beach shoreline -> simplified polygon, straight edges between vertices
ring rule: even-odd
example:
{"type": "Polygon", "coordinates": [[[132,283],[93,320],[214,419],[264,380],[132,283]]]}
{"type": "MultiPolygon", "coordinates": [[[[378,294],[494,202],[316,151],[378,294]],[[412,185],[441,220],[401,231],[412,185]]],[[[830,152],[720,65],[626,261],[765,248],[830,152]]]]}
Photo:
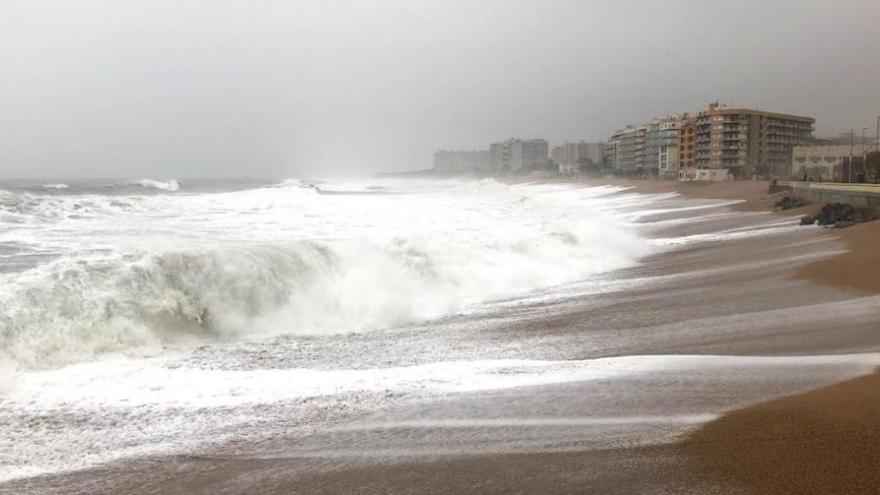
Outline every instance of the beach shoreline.
{"type": "MultiPolygon", "coordinates": [[[[880,483],[880,447],[880,371],[875,373],[795,395],[782,397],[730,412],[700,427],[676,446],[692,460],[707,484],[716,483],[756,494],[862,494],[875,493],[880,483]]],[[[860,294],[880,294],[880,222],[872,221],[832,232],[846,244],[846,252],[800,266],[793,272],[794,277],[860,294]]],[[[775,198],[786,193],[769,194],[767,182],[706,183],[630,181],[609,181],[613,185],[632,187],[641,193],[674,192],[690,197],[732,198],[746,200],[733,208],[742,211],[770,211],[775,198]]],[[[786,213],[809,213],[820,205],[809,205],[786,213]]]]}
{"type": "MultiPolygon", "coordinates": [[[[245,456],[229,445],[191,455],[160,455],[0,484],[0,492],[65,493],[444,493],[675,493],[680,494],[785,493],[767,477],[747,478],[751,468],[725,465],[733,444],[741,460],[761,459],[748,449],[765,449],[760,442],[741,442],[741,432],[768,437],[766,413],[806,419],[785,424],[808,429],[816,426],[808,407],[824,407],[820,422],[837,422],[835,414],[871,387],[874,375],[843,381],[870,371],[870,366],[847,368],[826,360],[827,356],[880,350],[874,330],[878,318],[861,310],[867,289],[829,283],[826,272],[813,274],[808,267],[849,262],[873,243],[870,234],[850,235],[846,232],[876,231],[880,221],[837,231],[815,227],[793,228],[783,235],[746,237],[681,248],[649,257],[642,265],[620,272],[621,278],[638,282],[619,294],[590,296],[590,300],[548,305],[540,302],[492,338],[498,347],[522,335],[532,347],[547,338],[548,348],[558,353],[556,337],[571,350],[568,359],[586,361],[651,355],[709,362],[727,358],[734,364],[711,371],[699,367],[677,374],[651,374],[639,379],[592,381],[581,384],[541,386],[429,404],[398,417],[490,420],[512,414],[516,418],[593,417],[605,410],[672,417],[692,411],[721,410],[723,415],[701,426],[668,428],[672,440],[653,444],[638,440],[586,442],[562,437],[563,451],[497,452],[462,451],[445,454],[383,457],[383,448],[410,448],[430,437],[428,452],[458,433],[467,447],[473,427],[454,429],[397,426],[375,437],[364,433],[316,435],[322,441],[338,442],[345,453],[350,445],[368,450],[366,460],[297,452],[300,437],[285,438],[245,456]],[[810,314],[810,304],[827,303],[831,311],[855,311],[836,334],[826,331],[835,318],[823,307],[810,314]],[[785,258],[793,246],[803,246],[817,261],[793,261],[785,258]],[[693,321],[716,330],[702,334],[689,331],[693,321]],[[621,390],[629,394],[620,406],[611,408],[621,390]],[[768,259],[759,264],[752,252],[764,253],[768,259]],[[667,394],[667,390],[687,391],[681,396],[667,394]],[[848,252],[827,257],[844,246],[848,252]]],[[[677,193],[687,199],[736,201],[727,207],[712,206],[720,218],[683,226],[661,210],[646,220],[658,237],[695,236],[726,230],[743,231],[776,223],[768,214],[776,197],[761,182],[683,183],[668,181],[575,181],[582,184],[624,187],[645,194],[677,193]]],[[[797,431],[786,431],[778,446],[808,453],[811,446],[797,440],[797,431]]],[[[798,458],[773,460],[780,473],[798,473],[798,458]]],[[[847,419],[846,426],[857,432],[871,420],[868,414],[847,419]]],[[[518,428],[492,428],[490,436],[524,435],[518,428]]],[[[789,210],[780,215],[788,222],[800,212],[789,210]]],[[[606,435],[600,428],[591,430],[600,440],[606,435]]],[[[833,482],[845,487],[848,481],[839,477],[833,482]]],[[[395,416],[381,418],[394,424],[395,416]]]]}

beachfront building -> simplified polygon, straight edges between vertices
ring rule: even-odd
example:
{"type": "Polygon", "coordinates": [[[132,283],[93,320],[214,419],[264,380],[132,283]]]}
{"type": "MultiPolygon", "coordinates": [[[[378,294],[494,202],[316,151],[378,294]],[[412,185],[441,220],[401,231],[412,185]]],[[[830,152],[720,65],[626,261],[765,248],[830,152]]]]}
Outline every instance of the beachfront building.
{"type": "Polygon", "coordinates": [[[659,160],[659,129],[660,123],[658,119],[654,119],[644,125],[645,131],[644,144],[645,142],[644,153],[644,161],[641,167],[644,172],[652,176],[657,175],[659,160]]]}
{"type": "Polygon", "coordinates": [[[490,158],[492,170],[496,173],[509,173],[544,167],[549,164],[549,145],[545,139],[525,139],[513,138],[508,140],[490,144],[490,158]]]}
{"type": "Polygon", "coordinates": [[[559,165],[561,174],[574,174],[579,172],[582,164],[588,166],[601,163],[603,150],[603,143],[592,143],[581,140],[580,142],[567,142],[561,145],[553,147],[550,154],[551,159],[559,165]]]}
{"type": "Polygon", "coordinates": [[[679,127],[678,162],[680,169],[686,169],[695,168],[696,136],[697,121],[696,117],[692,117],[685,114],[680,123],[679,127]]]}
{"type": "Polygon", "coordinates": [[[792,152],[791,173],[796,177],[801,178],[806,175],[808,179],[820,181],[843,180],[840,176],[842,164],[852,155],[861,158],[862,153],[860,147],[847,144],[830,144],[826,145],[814,145],[794,146],[792,152]]]}
{"type": "Polygon", "coordinates": [[[616,168],[617,160],[617,140],[613,137],[605,142],[602,147],[602,163],[604,167],[615,169],[616,168]]]}
{"type": "Polygon", "coordinates": [[[811,140],[815,118],[743,108],[733,108],[720,105],[716,102],[710,105],[707,111],[700,112],[697,117],[696,130],[695,167],[702,169],[727,169],[737,176],[787,177],[791,175],[792,151],[795,146],[806,144],[811,140]]]}
{"type": "Polygon", "coordinates": [[[487,150],[465,151],[447,150],[441,150],[434,153],[434,171],[439,174],[446,175],[473,174],[483,174],[491,172],[490,152],[487,150]]]}
{"type": "Polygon", "coordinates": [[[646,158],[647,162],[646,169],[654,175],[665,176],[669,175],[676,176],[679,168],[678,152],[679,130],[681,123],[681,118],[676,116],[652,122],[646,138],[646,158]]]}
{"type": "Polygon", "coordinates": [[[645,138],[648,130],[646,126],[634,126],[631,125],[619,130],[609,139],[609,143],[614,143],[615,155],[612,165],[616,171],[629,175],[634,174],[640,175],[644,172],[645,162],[645,138]]]}
{"type": "Polygon", "coordinates": [[[714,169],[689,167],[687,168],[680,168],[678,171],[678,177],[680,181],[720,181],[733,180],[734,176],[726,169],[714,169]]]}
{"type": "Polygon", "coordinates": [[[636,126],[630,125],[617,131],[604,146],[604,152],[603,157],[607,165],[613,168],[620,173],[631,175],[657,176],[676,175],[679,167],[679,130],[682,119],[678,116],[671,116],[666,118],[654,119],[642,125],[636,126]]]}

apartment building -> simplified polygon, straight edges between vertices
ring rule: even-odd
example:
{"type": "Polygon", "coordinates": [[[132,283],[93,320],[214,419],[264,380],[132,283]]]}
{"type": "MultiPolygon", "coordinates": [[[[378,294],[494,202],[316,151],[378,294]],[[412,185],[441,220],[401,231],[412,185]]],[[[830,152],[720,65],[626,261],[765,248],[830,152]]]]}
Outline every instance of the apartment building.
{"type": "Polygon", "coordinates": [[[811,140],[815,120],[810,117],[778,113],[752,109],[726,107],[714,102],[707,110],[698,114],[696,125],[695,167],[714,169],[726,168],[738,176],[786,177],[791,175],[792,151],[795,146],[806,144],[811,140]]]}
{"type": "Polygon", "coordinates": [[[523,139],[513,138],[508,140],[490,144],[491,169],[496,173],[504,173],[517,172],[525,169],[547,165],[549,158],[549,145],[545,139],[523,139]]]}
{"type": "Polygon", "coordinates": [[[850,178],[839,177],[841,170],[841,164],[853,154],[859,160],[863,155],[860,147],[853,148],[850,144],[829,144],[827,145],[815,145],[795,146],[792,151],[791,174],[797,177],[801,177],[805,175],[812,180],[825,181],[835,180],[848,181],[850,178]]]}
{"type": "Polygon", "coordinates": [[[553,147],[550,154],[552,160],[560,165],[560,172],[564,174],[577,173],[583,160],[589,163],[599,164],[602,160],[603,152],[603,143],[590,143],[583,140],[579,142],[567,142],[561,145],[553,147]]]}
{"type": "Polygon", "coordinates": [[[681,121],[681,117],[672,117],[652,122],[646,137],[646,170],[655,175],[677,174],[679,166],[678,152],[679,132],[681,121]]]}
{"type": "Polygon", "coordinates": [[[645,140],[648,129],[646,126],[634,126],[630,125],[616,132],[608,142],[614,143],[615,154],[612,166],[619,171],[626,173],[639,173],[643,172],[645,164],[645,150],[646,144],[645,140]]]}
{"type": "Polygon", "coordinates": [[[696,146],[696,140],[697,118],[689,116],[685,114],[680,123],[678,137],[679,142],[678,145],[678,164],[680,169],[686,169],[695,168],[696,146]]]}
{"type": "Polygon", "coordinates": [[[612,135],[612,138],[605,142],[602,147],[602,162],[604,166],[612,168],[617,168],[617,141],[612,135]]]}
{"type": "Polygon", "coordinates": [[[679,166],[679,131],[681,120],[677,115],[665,118],[652,120],[642,125],[636,126],[631,125],[617,131],[604,146],[603,157],[607,164],[622,172],[649,175],[664,175],[675,172],[679,166]]]}

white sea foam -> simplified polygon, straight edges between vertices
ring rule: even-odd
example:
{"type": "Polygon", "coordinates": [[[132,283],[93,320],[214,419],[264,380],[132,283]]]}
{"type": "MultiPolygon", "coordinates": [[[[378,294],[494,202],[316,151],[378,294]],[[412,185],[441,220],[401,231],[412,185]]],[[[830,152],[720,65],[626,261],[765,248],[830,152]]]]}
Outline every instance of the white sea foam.
{"type": "MultiPolygon", "coordinates": [[[[448,315],[475,303],[522,294],[629,265],[651,250],[647,242],[611,216],[594,210],[595,197],[608,192],[562,186],[507,186],[493,181],[384,184],[406,194],[358,195],[324,195],[296,180],[274,187],[214,194],[141,196],[97,195],[46,196],[18,195],[7,208],[24,224],[0,234],[0,242],[15,240],[43,253],[56,253],[57,258],[20,273],[4,274],[0,294],[0,355],[26,367],[43,367],[91,359],[109,351],[153,356],[169,345],[188,342],[261,337],[282,334],[317,334],[361,332],[448,315]]],[[[368,191],[366,185],[336,183],[333,191],[368,191]]]]}
{"type": "Polygon", "coordinates": [[[55,183],[51,184],[46,184],[42,185],[43,188],[48,189],[68,189],[69,185],[62,183],[55,183]]]}
{"type": "Polygon", "coordinates": [[[180,188],[180,182],[174,179],[163,181],[159,181],[151,179],[143,179],[136,181],[136,184],[144,188],[162,190],[172,192],[178,191],[180,188]]]}
{"type": "MultiPolygon", "coordinates": [[[[353,335],[479,308],[507,310],[524,296],[551,301],[562,293],[558,283],[588,295],[619,283],[601,274],[628,265],[661,247],[639,236],[637,227],[621,221],[619,213],[641,209],[674,210],[675,195],[616,194],[620,189],[547,184],[509,186],[492,181],[287,181],[255,189],[199,193],[199,184],[187,194],[151,194],[133,185],[45,192],[0,191],[0,246],[4,270],[0,270],[0,480],[81,468],[140,455],[183,452],[228,441],[241,445],[263,437],[337,425],[400,401],[437,399],[446,395],[666,373],[693,374],[759,366],[763,369],[825,365],[863,371],[878,363],[876,355],[780,358],[697,356],[635,356],[579,361],[498,360],[487,340],[485,353],[468,362],[438,355],[435,362],[425,362],[424,347],[449,339],[442,319],[409,342],[410,328],[353,335]],[[403,338],[390,356],[381,355],[385,338],[403,338]],[[363,360],[349,355],[361,348],[380,353],[363,360]],[[421,346],[412,356],[395,354],[409,345],[421,346]],[[265,361],[258,355],[270,348],[279,355],[265,361]]],[[[667,416],[518,417],[486,419],[431,418],[427,427],[591,426],[687,425],[713,417],[714,410],[667,416]]],[[[687,242],[776,232],[789,227],[769,224],[759,229],[734,229],[687,242]]],[[[695,209],[691,215],[719,214],[713,209],[695,209]]]]}
{"type": "MultiPolygon", "coordinates": [[[[399,397],[422,400],[448,394],[652,375],[658,372],[710,377],[718,374],[745,373],[766,374],[775,370],[785,374],[804,367],[830,367],[833,376],[845,377],[867,372],[880,362],[878,353],[865,354],[773,357],[765,356],[713,356],[691,355],[626,356],[577,361],[498,360],[449,361],[413,366],[366,369],[313,370],[309,369],[211,370],[167,365],[160,360],[114,359],[37,372],[17,373],[0,400],[0,443],[14,439],[17,448],[0,450],[0,480],[49,472],[77,469],[137,455],[179,452],[198,447],[207,439],[214,442],[267,435],[315,421],[319,427],[328,428],[340,414],[364,414],[399,397]]],[[[565,426],[688,425],[710,420],[720,411],[705,410],[670,416],[560,417],[512,417],[472,419],[441,418],[395,423],[339,423],[338,430],[427,427],[436,428],[536,426],[565,426]]]]}

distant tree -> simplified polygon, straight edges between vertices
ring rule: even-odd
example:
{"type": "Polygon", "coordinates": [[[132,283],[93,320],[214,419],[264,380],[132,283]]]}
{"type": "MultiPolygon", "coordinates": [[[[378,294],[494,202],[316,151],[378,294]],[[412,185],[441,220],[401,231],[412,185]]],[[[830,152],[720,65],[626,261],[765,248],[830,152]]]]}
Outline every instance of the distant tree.
{"type": "Polygon", "coordinates": [[[871,182],[875,183],[880,182],[880,151],[876,151],[867,153],[865,164],[867,179],[871,182]]]}
{"type": "Polygon", "coordinates": [[[851,165],[850,163],[850,157],[845,157],[843,158],[839,167],[840,172],[839,177],[839,182],[849,182],[856,183],[866,178],[864,172],[868,170],[863,166],[863,160],[862,156],[853,156],[851,165]]]}

